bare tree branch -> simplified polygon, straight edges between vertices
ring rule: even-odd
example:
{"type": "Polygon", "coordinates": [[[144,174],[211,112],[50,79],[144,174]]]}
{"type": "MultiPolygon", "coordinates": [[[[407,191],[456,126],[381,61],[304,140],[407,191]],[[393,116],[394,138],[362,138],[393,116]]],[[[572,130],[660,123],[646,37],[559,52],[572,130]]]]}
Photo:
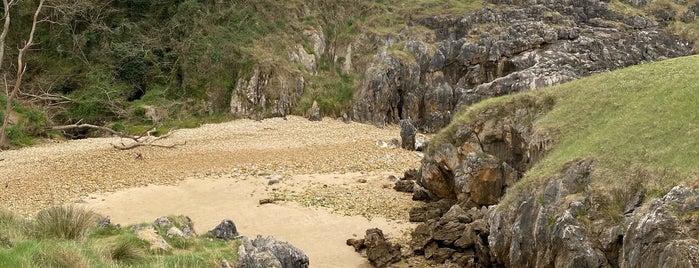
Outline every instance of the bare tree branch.
{"type": "MultiPolygon", "coordinates": [[[[39,15],[43,6],[45,0],[40,0],[37,8],[34,14],[31,28],[28,41],[26,43],[19,51],[17,58],[17,74],[13,90],[9,94],[6,99],[6,105],[2,127],[0,129],[0,147],[7,145],[7,128],[9,124],[9,116],[12,111],[12,102],[20,90],[22,78],[26,70],[26,66],[24,65],[23,58],[26,53],[33,44],[34,36],[39,19],[39,15]]],[[[5,0],[2,1],[5,8],[5,12],[8,12],[9,8],[9,3],[5,0]]],[[[9,13],[7,13],[5,23],[9,25],[9,13]]]]}

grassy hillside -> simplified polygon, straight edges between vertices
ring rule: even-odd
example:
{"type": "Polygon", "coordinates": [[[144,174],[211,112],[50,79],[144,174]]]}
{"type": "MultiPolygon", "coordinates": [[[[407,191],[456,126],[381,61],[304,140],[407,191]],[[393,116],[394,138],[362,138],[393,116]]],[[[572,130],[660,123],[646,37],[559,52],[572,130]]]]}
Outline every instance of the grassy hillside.
{"type": "MultiPolygon", "coordinates": [[[[213,238],[208,234],[192,238],[164,238],[174,248],[169,251],[151,249],[149,242],[138,238],[132,226],[122,227],[111,225],[107,227],[97,227],[98,216],[91,212],[73,207],[57,207],[40,211],[34,219],[26,220],[6,211],[0,211],[0,267],[54,267],[58,268],[107,267],[218,267],[223,259],[234,265],[237,259],[237,241],[225,241],[213,238]]],[[[157,233],[164,234],[168,230],[156,226],[157,233]]],[[[177,226],[177,222],[171,217],[173,224],[177,226]]]]}
{"type": "Polygon", "coordinates": [[[494,107],[506,108],[512,102],[539,100],[539,102],[553,103],[552,109],[542,117],[534,122],[534,130],[554,137],[555,144],[549,154],[531,169],[515,187],[514,192],[543,186],[548,179],[553,178],[566,163],[579,159],[594,159],[596,163],[592,185],[595,197],[604,200],[606,214],[619,215],[628,198],[640,191],[651,197],[661,196],[678,183],[699,184],[699,139],[699,115],[696,108],[699,100],[699,56],[691,56],[631,67],[621,70],[597,75],[541,90],[487,100],[467,109],[456,116],[451,125],[438,134],[435,141],[447,142],[457,126],[468,122],[480,111],[494,107]]]}

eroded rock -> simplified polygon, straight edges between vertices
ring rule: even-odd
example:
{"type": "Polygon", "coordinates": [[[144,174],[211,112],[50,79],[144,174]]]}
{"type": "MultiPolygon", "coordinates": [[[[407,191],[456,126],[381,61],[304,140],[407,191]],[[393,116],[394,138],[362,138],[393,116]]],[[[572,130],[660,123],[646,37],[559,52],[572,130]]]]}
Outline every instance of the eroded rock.
{"type": "Polygon", "coordinates": [[[245,268],[256,268],[260,267],[269,268],[308,268],[310,262],[308,256],[301,250],[286,242],[280,241],[271,236],[264,238],[258,235],[253,241],[244,236],[241,239],[241,244],[238,250],[238,267],[245,268]]]}
{"type": "Polygon", "coordinates": [[[375,229],[368,229],[365,236],[364,243],[366,250],[367,257],[372,265],[379,267],[386,267],[401,260],[402,256],[400,251],[401,247],[399,244],[394,244],[386,240],[381,229],[373,228],[375,229]]]}
{"type": "Polygon", "coordinates": [[[236,227],[233,221],[229,219],[225,219],[218,225],[212,230],[209,232],[215,237],[221,239],[228,240],[236,238],[239,235],[236,227]]]}

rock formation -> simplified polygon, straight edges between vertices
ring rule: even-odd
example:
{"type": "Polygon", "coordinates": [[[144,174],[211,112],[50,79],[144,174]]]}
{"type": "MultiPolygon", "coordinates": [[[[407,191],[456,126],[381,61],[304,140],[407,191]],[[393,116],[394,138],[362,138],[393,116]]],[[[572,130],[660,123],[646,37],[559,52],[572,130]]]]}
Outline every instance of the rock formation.
{"type": "Polygon", "coordinates": [[[591,74],[650,61],[691,54],[691,44],[665,32],[662,24],[651,18],[638,15],[626,15],[611,8],[607,2],[587,0],[577,1],[528,1],[490,0],[483,9],[458,17],[429,17],[413,21],[414,24],[428,28],[431,32],[425,35],[415,34],[408,26],[395,36],[389,37],[380,49],[375,61],[365,70],[363,83],[357,94],[353,112],[355,120],[380,125],[391,123],[397,124],[401,119],[412,118],[415,125],[422,131],[433,132],[446,125],[459,106],[473,104],[486,98],[558,84],[591,74]]]}
{"type": "Polygon", "coordinates": [[[238,267],[245,268],[305,268],[309,267],[309,258],[301,250],[286,242],[279,241],[272,237],[266,237],[258,236],[252,241],[243,235],[238,251],[238,267]]]}
{"type": "Polygon", "coordinates": [[[417,254],[439,263],[451,263],[459,266],[504,267],[696,267],[699,233],[696,228],[699,190],[682,186],[675,187],[661,198],[643,207],[644,193],[629,190],[632,195],[620,200],[622,209],[615,221],[602,216],[592,217],[587,215],[600,215],[601,202],[592,190],[591,175],[597,166],[594,159],[577,159],[566,164],[558,174],[538,186],[521,188],[503,200],[503,196],[526,171],[546,155],[552,142],[549,137],[534,130],[532,118],[537,118],[549,109],[550,101],[523,95],[522,99],[509,101],[494,108],[485,108],[475,113],[467,123],[454,127],[450,141],[429,150],[422,162],[417,188],[424,188],[432,201],[410,211],[410,221],[421,222],[412,235],[411,249],[417,254]]]}
{"type": "Polygon", "coordinates": [[[405,119],[400,121],[401,131],[400,130],[401,142],[401,146],[403,149],[415,151],[416,149],[416,138],[417,130],[414,125],[410,121],[410,119],[405,119]]]}

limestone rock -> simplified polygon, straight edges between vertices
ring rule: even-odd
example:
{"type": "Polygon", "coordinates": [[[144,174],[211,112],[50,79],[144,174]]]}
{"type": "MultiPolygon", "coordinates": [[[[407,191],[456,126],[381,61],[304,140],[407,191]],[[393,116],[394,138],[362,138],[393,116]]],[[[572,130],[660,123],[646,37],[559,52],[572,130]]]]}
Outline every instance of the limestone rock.
{"type": "Polygon", "coordinates": [[[413,151],[416,149],[415,144],[416,142],[415,137],[416,139],[417,130],[414,126],[410,121],[411,120],[406,119],[406,120],[400,120],[401,130],[400,134],[401,138],[401,147],[404,149],[413,151]]]}
{"type": "MultiPolygon", "coordinates": [[[[692,21],[699,10],[691,9],[682,14],[675,14],[668,9],[656,8],[653,17],[619,13],[604,1],[583,0],[568,2],[544,1],[490,0],[486,7],[463,15],[453,16],[430,16],[410,21],[414,25],[428,29],[430,38],[410,33],[409,29],[394,36],[377,38],[377,54],[364,71],[363,80],[352,109],[354,120],[380,125],[395,124],[409,117],[420,131],[435,132],[448,124],[458,107],[471,105],[487,98],[545,87],[565,82],[599,72],[616,69],[645,62],[692,54],[692,43],[678,38],[666,30],[667,21],[677,17],[684,21],[692,21]],[[390,52],[398,42],[405,43],[396,54],[390,52]]],[[[650,0],[622,0],[636,7],[646,6],[650,0]]]]}
{"type": "Polygon", "coordinates": [[[410,180],[405,180],[404,179],[396,181],[395,186],[393,187],[396,191],[409,193],[413,193],[414,185],[415,184],[414,181],[410,180]]]}
{"type": "Polygon", "coordinates": [[[696,227],[699,222],[698,218],[690,215],[699,211],[699,190],[677,185],[661,199],[653,201],[647,211],[634,218],[624,236],[621,263],[622,267],[699,267],[699,231],[696,227]]]}
{"type": "Polygon", "coordinates": [[[310,107],[309,116],[309,120],[312,121],[320,121],[322,120],[322,116],[317,102],[315,101],[314,101],[311,108],[310,107]]]}
{"type": "Polygon", "coordinates": [[[377,267],[386,267],[391,264],[400,261],[402,257],[401,254],[401,246],[397,244],[392,244],[391,242],[387,241],[380,229],[375,228],[366,230],[365,240],[366,254],[371,264],[377,267]]]}
{"type": "Polygon", "coordinates": [[[172,246],[162,237],[158,234],[155,229],[152,225],[149,225],[144,227],[136,227],[135,231],[138,238],[145,241],[149,243],[150,247],[150,250],[155,251],[162,251],[166,252],[172,250],[172,246]]]}
{"type": "Polygon", "coordinates": [[[276,240],[274,237],[265,237],[259,236],[252,241],[243,235],[238,251],[238,267],[245,268],[305,268],[309,267],[309,259],[303,251],[286,242],[276,240]]]}
{"type": "Polygon", "coordinates": [[[212,230],[210,232],[213,236],[217,238],[226,240],[235,239],[239,235],[236,227],[233,221],[229,219],[225,219],[218,225],[212,230]]]}

